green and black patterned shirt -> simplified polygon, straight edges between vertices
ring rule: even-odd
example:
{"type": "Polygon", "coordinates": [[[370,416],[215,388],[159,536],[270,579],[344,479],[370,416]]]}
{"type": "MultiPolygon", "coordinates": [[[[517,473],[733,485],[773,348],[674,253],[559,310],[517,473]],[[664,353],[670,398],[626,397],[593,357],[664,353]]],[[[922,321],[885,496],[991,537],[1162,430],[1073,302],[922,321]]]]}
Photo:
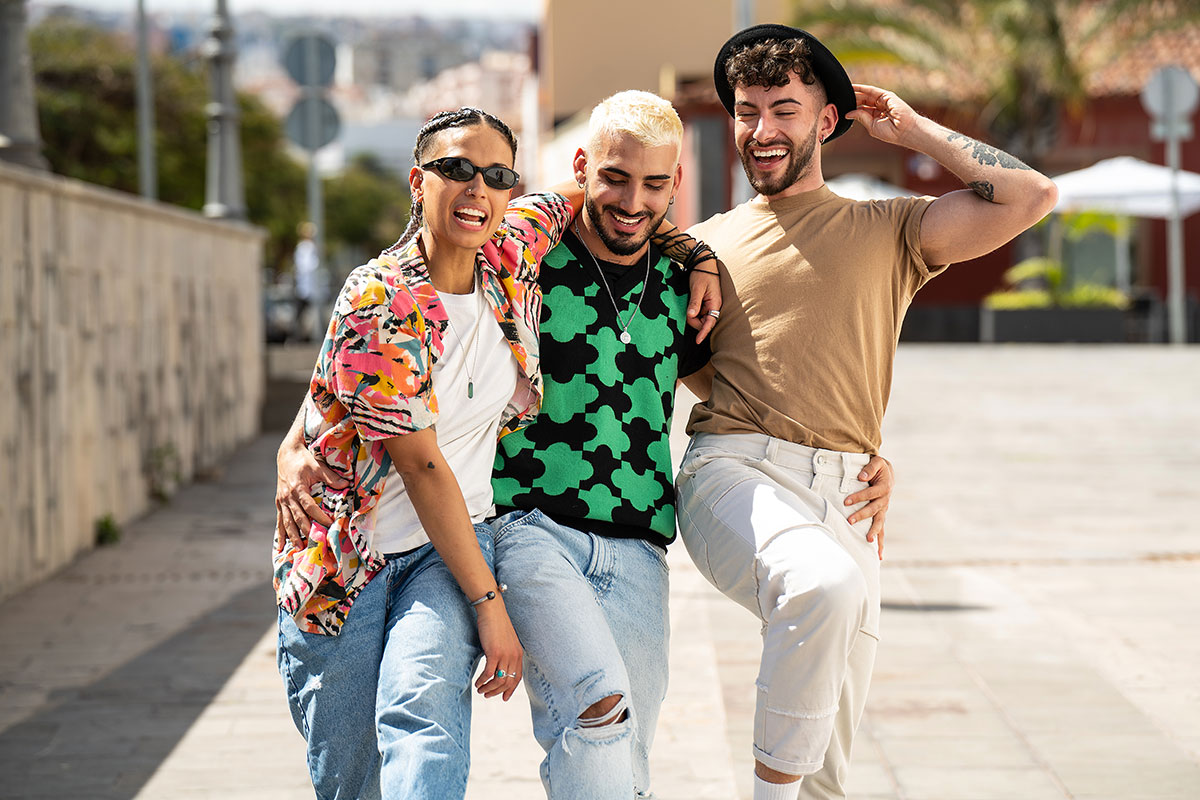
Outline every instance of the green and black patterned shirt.
{"type": "MultiPolygon", "coordinates": [[[[704,366],[710,354],[707,344],[695,345],[695,331],[685,324],[689,279],[651,244],[649,281],[639,309],[628,328],[632,342],[623,345],[616,312],[590,256],[571,230],[542,262],[541,362],[545,395],[540,414],[532,424],[499,440],[493,486],[498,511],[539,509],[560,524],[606,536],[639,537],[665,547],[675,536],[673,472],[669,438],[676,381],[704,366]]],[[[623,319],[628,321],[642,292],[647,263],[641,260],[628,266],[599,261],[623,319]]]]}

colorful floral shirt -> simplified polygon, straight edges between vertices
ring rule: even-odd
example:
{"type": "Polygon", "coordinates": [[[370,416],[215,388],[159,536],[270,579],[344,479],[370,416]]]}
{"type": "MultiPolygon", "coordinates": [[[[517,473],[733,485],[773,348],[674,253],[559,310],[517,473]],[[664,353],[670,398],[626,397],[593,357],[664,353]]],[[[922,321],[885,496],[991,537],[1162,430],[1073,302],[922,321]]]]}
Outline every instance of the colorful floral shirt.
{"type": "MultiPolygon", "coordinates": [[[[383,556],[371,549],[375,509],[392,469],[383,441],[432,426],[438,418],[438,402],[433,390],[432,369],[443,353],[448,316],[434,288],[414,236],[353,271],[338,296],[304,404],[304,437],[314,455],[351,483],[346,489],[317,488],[315,495],[333,520],[328,529],[313,522],[306,546],[297,550],[285,536],[274,541],[274,583],[279,606],[294,617],[302,631],[337,635],[357,594],[383,566],[383,556]]],[[[524,426],[536,416],[543,392],[539,366],[538,331],[542,300],[536,278],[542,258],[558,243],[571,217],[571,207],[560,194],[525,195],[512,201],[496,234],[477,254],[476,266],[485,296],[519,364],[518,388],[498,424],[500,436],[524,426]]]]}

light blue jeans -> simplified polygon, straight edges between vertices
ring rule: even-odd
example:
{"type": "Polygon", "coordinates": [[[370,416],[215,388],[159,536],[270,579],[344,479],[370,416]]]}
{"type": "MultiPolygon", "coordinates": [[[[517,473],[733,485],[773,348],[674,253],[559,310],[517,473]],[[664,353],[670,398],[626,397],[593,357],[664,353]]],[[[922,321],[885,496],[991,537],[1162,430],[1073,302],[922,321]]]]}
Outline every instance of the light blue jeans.
{"type": "Polygon", "coordinates": [[[506,608],[525,649],[524,680],[529,694],[535,736],[547,754],[541,765],[541,778],[550,799],[587,797],[591,800],[626,800],[651,797],[648,757],[667,684],[669,620],[668,605],[668,573],[664,552],[644,540],[604,537],[562,526],[537,511],[515,511],[494,520],[497,578],[507,585],[506,608]],[[594,703],[614,695],[625,697],[627,712],[625,720],[596,727],[580,726],[580,716],[594,703]]]}
{"type": "MultiPolygon", "coordinates": [[[[472,680],[480,655],[474,615],[458,585],[432,544],[390,561],[366,586],[354,603],[338,637],[300,631],[291,616],[280,612],[278,659],[294,721],[306,740],[310,776],[319,800],[395,798],[441,800],[465,796],[469,763],[472,680]]],[[[476,536],[490,566],[493,553],[491,530],[487,525],[476,525],[476,536]]]]}

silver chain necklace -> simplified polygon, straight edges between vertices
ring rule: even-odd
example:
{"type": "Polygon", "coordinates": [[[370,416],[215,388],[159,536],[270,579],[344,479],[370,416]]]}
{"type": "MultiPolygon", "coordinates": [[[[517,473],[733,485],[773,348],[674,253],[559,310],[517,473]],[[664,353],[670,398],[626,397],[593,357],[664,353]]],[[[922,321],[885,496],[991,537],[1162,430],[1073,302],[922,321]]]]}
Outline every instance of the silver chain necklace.
{"type": "MultiPolygon", "coordinates": [[[[473,374],[477,365],[478,350],[475,346],[478,341],[483,323],[483,312],[480,313],[470,343],[466,342],[457,331],[448,308],[446,308],[447,321],[464,350],[463,365],[468,377],[467,398],[473,400],[474,392],[473,374]],[[473,350],[473,361],[471,365],[467,366],[468,357],[472,355],[473,350]]],[[[473,282],[472,296],[475,301],[476,310],[478,310],[478,297],[482,289],[481,281],[477,284],[473,282]]]]}
{"type": "Polygon", "coordinates": [[[636,304],[627,321],[622,319],[620,311],[603,271],[594,255],[580,234],[578,226],[578,219],[574,224],[575,234],[591,259],[599,275],[602,284],[606,290],[614,309],[620,329],[619,340],[624,344],[630,344],[632,337],[627,331],[638,313],[648,285],[650,273],[650,251],[647,247],[646,273],[643,282],[643,287],[636,304]]]}

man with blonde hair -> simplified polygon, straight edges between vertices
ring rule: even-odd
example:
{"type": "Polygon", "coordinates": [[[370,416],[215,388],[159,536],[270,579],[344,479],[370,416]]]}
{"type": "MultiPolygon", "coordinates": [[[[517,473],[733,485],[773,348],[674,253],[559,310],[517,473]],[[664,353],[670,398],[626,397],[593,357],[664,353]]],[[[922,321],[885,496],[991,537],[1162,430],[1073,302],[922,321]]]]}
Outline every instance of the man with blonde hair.
{"type": "MultiPolygon", "coordinates": [[[[494,522],[498,579],[508,585],[507,604],[526,651],[526,676],[536,737],[547,753],[540,772],[549,798],[650,798],[648,756],[667,682],[668,609],[665,546],[675,538],[673,472],[668,440],[676,381],[705,365],[710,354],[686,325],[689,278],[650,240],[680,186],[682,125],[670,102],[646,92],[626,91],[600,102],[591,115],[586,143],[574,158],[574,178],[585,190],[585,208],[559,246],[544,258],[541,275],[544,297],[541,337],[545,396],[540,417],[532,425],[501,440],[493,484],[499,517],[494,522]]],[[[697,268],[715,272],[715,260],[697,268]]]]}

